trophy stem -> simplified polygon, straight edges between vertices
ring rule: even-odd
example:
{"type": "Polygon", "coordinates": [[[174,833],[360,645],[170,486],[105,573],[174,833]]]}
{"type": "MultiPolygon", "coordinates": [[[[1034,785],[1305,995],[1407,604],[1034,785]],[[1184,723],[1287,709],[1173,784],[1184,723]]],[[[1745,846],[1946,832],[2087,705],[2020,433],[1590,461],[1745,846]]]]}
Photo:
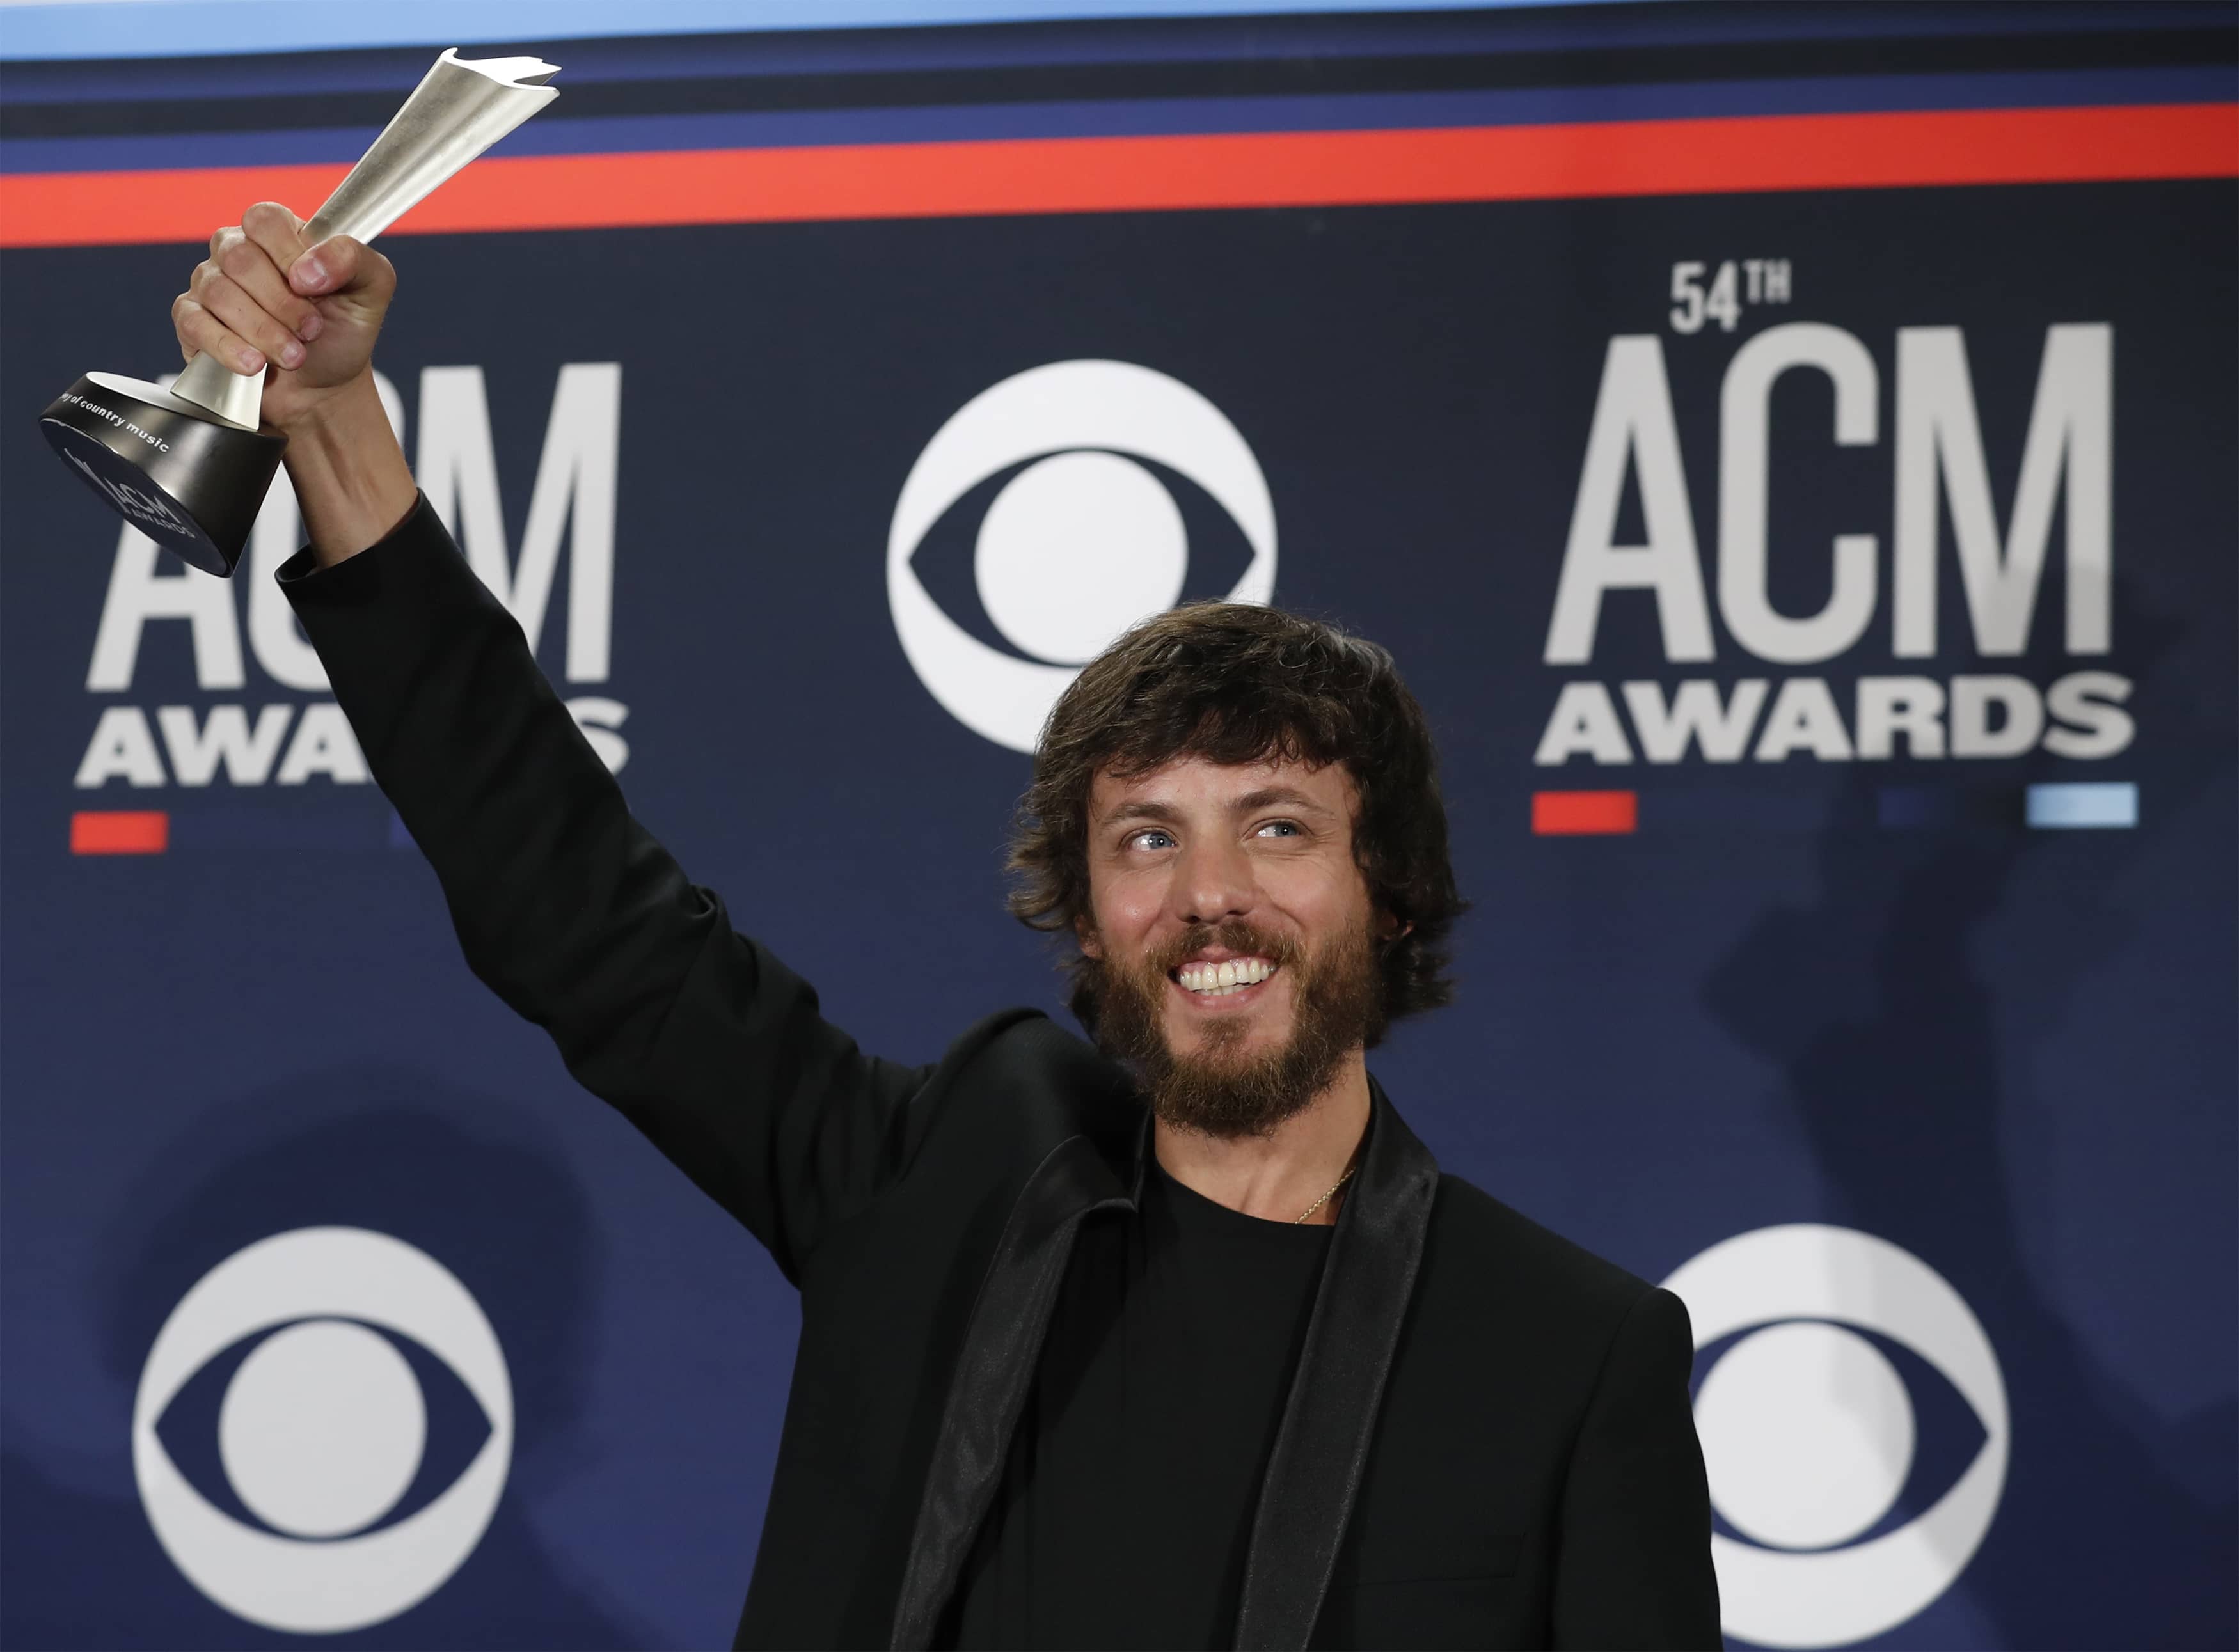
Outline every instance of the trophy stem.
{"type": "MultiPolygon", "coordinates": [[[[40,421],[47,440],[105,502],[136,527],[199,568],[224,577],[235,570],[286,446],[285,435],[260,428],[265,371],[237,375],[205,352],[189,362],[169,389],[123,375],[90,372],[49,407],[40,421]]],[[[559,95],[548,83],[558,68],[528,56],[466,62],[447,50],[366,153],[305,228],[312,243],[339,234],[368,242],[453,175],[559,95]]]]}
{"type": "MultiPolygon", "coordinates": [[[[558,69],[534,57],[520,56],[468,62],[458,58],[455,48],[446,50],[369,149],[305,227],[305,241],[312,244],[338,234],[367,242],[484,150],[559,95],[546,83],[558,69]]],[[[236,375],[205,354],[190,362],[173,386],[174,394],[240,428],[258,429],[264,373],[236,375]]]]}
{"type": "Polygon", "coordinates": [[[246,376],[228,369],[215,357],[204,353],[189,361],[171,386],[173,395],[205,409],[225,422],[240,428],[256,431],[259,427],[262,393],[265,376],[263,368],[246,376]]]}

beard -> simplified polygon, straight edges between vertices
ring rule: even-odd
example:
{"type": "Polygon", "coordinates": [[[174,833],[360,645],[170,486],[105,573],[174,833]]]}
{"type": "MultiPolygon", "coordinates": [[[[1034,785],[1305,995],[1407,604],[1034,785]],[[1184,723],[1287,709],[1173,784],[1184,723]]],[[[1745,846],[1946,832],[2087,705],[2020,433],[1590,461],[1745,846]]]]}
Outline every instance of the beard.
{"type": "Polygon", "coordinates": [[[1328,1085],[1350,1050],[1363,1044],[1378,1018],[1381,984],[1366,918],[1312,952],[1237,919],[1193,929],[1133,966],[1085,959],[1097,1001],[1095,1038],[1100,1050],[1136,1073],[1155,1118],[1172,1127],[1221,1138],[1265,1135],[1305,1110],[1328,1085]],[[1215,1019],[1203,1028],[1195,1050],[1179,1055],[1168,1042],[1163,1013],[1170,972],[1202,949],[1216,945],[1238,954],[1266,957],[1290,979],[1293,1021],[1288,1038],[1277,1047],[1252,1052],[1244,1048],[1252,1030],[1242,1018],[1215,1019]]]}

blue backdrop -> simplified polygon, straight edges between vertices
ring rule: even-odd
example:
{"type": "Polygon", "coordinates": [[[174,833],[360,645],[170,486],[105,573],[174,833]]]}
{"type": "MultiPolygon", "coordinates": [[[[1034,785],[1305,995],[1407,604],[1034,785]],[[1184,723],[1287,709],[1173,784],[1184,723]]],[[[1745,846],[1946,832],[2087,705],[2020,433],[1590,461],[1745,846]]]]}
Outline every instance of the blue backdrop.
{"type": "MultiPolygon", "coordinates": [[[[1028,716],[1075,636],[1272,571],[1274,599],[1386,643],[1432,718],[1465,892],[1456,1007],[1400,1030],[1372,1065],[1445,1166],[1691,1301],[1731,1635],[1746,1643],[1913,1647],[2222,1646],[2238,1639],[2234,962],[2236,126],[2221,177],[398,236],[402,295],[378,359],[422,474],[654,829],[873,1050],[922,1061],[993,1006],[1060,1002],[1048,947],[1002,915],[1001,838],[1030,760],[971,724],[1028,716]],[[1022,488],[999,531],[989,508],[1055,452],[1120,454],[1117,493],[1022,488]],[[964,456],[921,535],[896,508],[936,433],[986,392],[954,440],[964,456]],[[1153,567],[1082,550],[1118,521],[1153,567]]],[[[363,1646],[702,1646],[727,1639],[755,1549],[798,1316],[774,1268],[467,975],[430,876],[370,785],[262,567],[228,587],[153,561],[44,452],[32,414],[88,367],[152,375],[174,358],[164,307],[199,255],[181,244],[24,248],[5,253],[0,665],[5,1374],[0,1636],[16,1646],[263,1646],[311,1627],[363,1646]],[[285,1379],[351,1370],[398,1462],[317,1458],[317,1408],[285,1379]],[[302,1331],[369,1324],[405,1378],[302,1331]],[[389,1237],[329,1254],[273,1237],[336,1227],[389,1237]],[[340,1616],[309,1625],[289,1590],[300,1568],[340,1616]]],[[[1322,127],[1482,123],[1781,111],[2223,104],[2234,95],[2228,9],[1995,10],[1955,49],[1897,12],[1846,11],[1771,56],[1763,13],[1634,11],[1452,20],[1253,24],[1232,60],[1316,64],[1307,86],[1139,81],[1086,100],[1056,57],[1186,63],[1215,37],[1181,23],[939,34],[937,50],[1044,80],[1040,97],[950,87],[938,117],[986,130],[1293,129],[1310,91],[1322,127]]],[[[11,81],[6,170],[34,174],[349,156],[368,132],[283,102],[293,75],[350,73],[392,104],[426,53],[231,63],[271,103],[254,131],[176,63],[11,81]]],[[[842,99],[810,143],[935,117],[842,99]]],[[[828,51],[933,52],[935,36],[868,32],[828,51]]],[[[682,118],[654,81],[610,121],[682,118]]],[[[296,545],[283,500],[259,533],[266,567],[296,545]]],[[[638,85],[579,42],[546,55],[638,85]]]]}

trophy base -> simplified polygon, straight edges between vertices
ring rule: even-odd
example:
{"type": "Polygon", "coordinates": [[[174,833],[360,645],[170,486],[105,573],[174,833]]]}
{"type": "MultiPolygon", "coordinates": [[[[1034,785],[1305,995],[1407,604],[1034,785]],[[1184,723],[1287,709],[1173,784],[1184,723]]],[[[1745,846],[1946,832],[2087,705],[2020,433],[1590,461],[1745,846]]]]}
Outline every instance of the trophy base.
{"type": "Polygon", "coordinates": [[[226,421],[152,383],[115,374],[87,373],[41,415],[41,432],[99,496],[132,526],[199,569],[223,577],[234,573],[286,446],[286,438],[226,421]]]}

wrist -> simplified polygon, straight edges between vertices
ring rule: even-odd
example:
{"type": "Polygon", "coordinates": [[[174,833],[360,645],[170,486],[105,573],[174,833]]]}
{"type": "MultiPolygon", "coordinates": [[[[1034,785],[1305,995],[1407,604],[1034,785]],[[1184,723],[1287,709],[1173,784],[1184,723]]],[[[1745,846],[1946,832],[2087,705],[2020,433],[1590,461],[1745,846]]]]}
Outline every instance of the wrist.
{"type": "Polygon", "coordinates": [[[316,558],[323,566],[331,566],[386,537],[416,505],[417,489],[369,371],[296,413],[278,427],[289,438],[285,461],[316,558]]]}
{"type": "Polygon", "coordinates": [[[264,412],[265,422],[294,442],[318,441],[323,433],[346,431],[366,421],[370,415],[380,411],[378,392],[369,366],[342,383],[315,391],[296,388],[285,397],[286,406],[276,406],[282,397],[268,395],[264,412]]]}

